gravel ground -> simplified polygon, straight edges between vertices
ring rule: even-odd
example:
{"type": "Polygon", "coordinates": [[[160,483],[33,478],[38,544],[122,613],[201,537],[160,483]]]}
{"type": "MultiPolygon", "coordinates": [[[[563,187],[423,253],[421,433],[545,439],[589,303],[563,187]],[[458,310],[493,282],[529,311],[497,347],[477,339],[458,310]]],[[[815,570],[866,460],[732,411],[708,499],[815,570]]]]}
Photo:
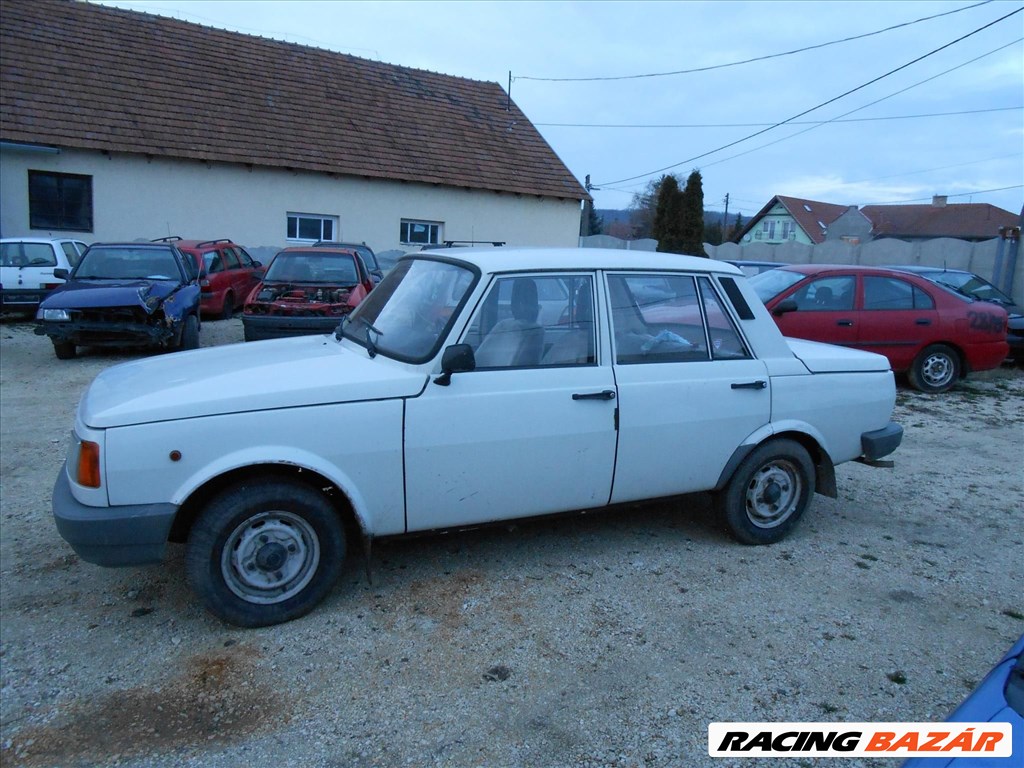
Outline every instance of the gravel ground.
{"type": "MultiPolygon", "coordinates": [[[[944,718],[1024,630],[1024,482],[1020,462],[1024,440],[1024,371],[1010,368],[980,376],[939,397],[901,390],[896,415],[907,431],[893,471],[848,464],[838,468],[839,499],[817,498],[799,530],[782,544],[754,549],[735,544],[718,528],[705,495],[607,513],[380,543],[375,549],[373,586],[367,583],[361,553],[352,553],[337,589],[312,615],[286,625],[246,632],[221,624],[196,606],[184,582],[182,548],[174,547],[167,563],[150,568],[102,569],[79,561],[55,530],[48,502],[81,391],[99,370],[141,354],[96,352],[62,363],[28,323],[7,319],[0,326],[0,694],[0,755],[4,766],[292,766],[333,768],[371,766],[770,766],[774,761],[709,759],[706,727],[713,721],[930,721],[944,718]]],[[[242,340],[238,319],[203,324],[203,347],[242,340]]],[[[870,766],[872,761],[785,760],[784,765],[870,766]]]]}

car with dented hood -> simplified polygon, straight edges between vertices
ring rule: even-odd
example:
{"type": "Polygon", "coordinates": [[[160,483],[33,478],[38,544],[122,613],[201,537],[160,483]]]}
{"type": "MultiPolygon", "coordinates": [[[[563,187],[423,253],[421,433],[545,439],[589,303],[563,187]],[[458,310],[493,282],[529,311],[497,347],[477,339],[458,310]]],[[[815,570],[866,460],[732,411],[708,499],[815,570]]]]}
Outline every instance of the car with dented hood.
{"type": "Polygon", "coordinates": [[[417,252],[404,257],[333,333],[221,347],[121,364],[102,371],[80,400],[68,457],[54,487],[53,509],[59,532],[85,561],[110,566],[159,562],[172,542],[183,542],[187,580],[202,603],[223,621],[242,626],[263,626],[297,618],[322,600],[338,579],[349,541],[361,539],[369,565],[374,539],[710,492],[724,528],[743,544],[772,544],[790,534],[817,493],[836,497],[835,464],[852,461],[881,466],[901,442],[902,428],[891,421],[896,389],[887,360],[877,354],[784,338],[738,268],[717,261],[680,255],[585,249],[501,249],[417,252]]]}
{"type": "Polygon", "coordinates": [[[170,244],[130,243],[106,243],[90,245],[72,272],[57,268],[54,275],[67,281],[53,290],[39,306],[35,334],[49,336],[58,359],[74,358],[78,346],[133,347],[147,346],[174,349],[193,349],[199,347],[200,275],[196,263],[170,244]]]}

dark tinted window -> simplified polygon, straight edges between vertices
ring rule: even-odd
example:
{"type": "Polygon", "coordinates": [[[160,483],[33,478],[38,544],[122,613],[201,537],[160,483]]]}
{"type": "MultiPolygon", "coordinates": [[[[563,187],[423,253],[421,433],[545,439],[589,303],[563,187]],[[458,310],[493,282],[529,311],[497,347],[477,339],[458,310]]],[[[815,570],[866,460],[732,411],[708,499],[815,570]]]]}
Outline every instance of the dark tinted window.
{"type": "Polygon", "coordinates": [[[29,209],[30,227],[34,229],[92,231],[93,227],[92,192],[92,176],[53,173],[29,170],[28,174],[29,190],[29,209]]]}
{"type": "Polygon", "coordinates": [[[934,308],[934,302],[924,291],[908,282],[897,278],[873,276],[864,276],[864,296],[863,309],[868,310],[900,310],[929,309],[934,308]]]}

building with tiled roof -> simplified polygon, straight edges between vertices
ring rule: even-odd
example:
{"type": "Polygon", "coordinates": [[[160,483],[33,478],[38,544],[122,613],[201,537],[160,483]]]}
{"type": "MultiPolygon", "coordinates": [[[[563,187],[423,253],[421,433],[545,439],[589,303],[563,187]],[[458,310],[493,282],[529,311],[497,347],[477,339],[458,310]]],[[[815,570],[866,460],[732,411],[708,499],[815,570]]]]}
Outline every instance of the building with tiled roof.
{"type": "Polygon", "coordinates": [[[162,236],[226,237],[255,246],[277,247],[311,238],[365,240],[377,250],[405,248],[436,240],[501,240],[520,245],[575,245],[586,191],[500,85],[371,61],[325,50],[215,29],[164,17],[67,0],[4,0],[0,21],[0,230],[5,237],[69,230],[103,240],[162,236]]]}
{"type": "Polygon", "coordinates": [[[777,195],[772,198],[762,209],[749,220],[744,228],[735,238],[741,243],[760,242],[771,244],[778,244],[791,241],[806,244],[814,244],[824,242],[828,225],[847,210],[846,206],[799,198],[777,195]]]}

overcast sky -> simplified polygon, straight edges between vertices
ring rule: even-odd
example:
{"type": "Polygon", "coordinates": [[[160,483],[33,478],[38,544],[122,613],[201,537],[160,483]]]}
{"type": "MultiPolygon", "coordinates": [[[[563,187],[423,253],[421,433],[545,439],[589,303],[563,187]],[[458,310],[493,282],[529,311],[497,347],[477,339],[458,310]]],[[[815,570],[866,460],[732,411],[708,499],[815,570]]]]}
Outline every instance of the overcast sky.
{"type": "Polygon", "coordinates": [[[635,191],[668,170],[685,177],[696,167],[702,173],[706,207],[720,209],[728,192],[731,212],[756,213],[775,193],[849,205],[930,201],[933,194],[949,195],[951,202],[987,202],[1019,213],[1024,195],[1024,0],[977,2],[465,2],[251,2],[240,0],[128,0],[105,3],[341,52],[379,61],[508,85],[512,73],[511,96],[581,182],[590,174],[597,208],[627,208],[635,191]],[[706,71],[650,77],[636,76],[715,67],[706,71]],[[830,45],[824,44],[861,35],[871,36],[830,45]],[[817,49],[783,55],[812,45],[817,49]]]}

